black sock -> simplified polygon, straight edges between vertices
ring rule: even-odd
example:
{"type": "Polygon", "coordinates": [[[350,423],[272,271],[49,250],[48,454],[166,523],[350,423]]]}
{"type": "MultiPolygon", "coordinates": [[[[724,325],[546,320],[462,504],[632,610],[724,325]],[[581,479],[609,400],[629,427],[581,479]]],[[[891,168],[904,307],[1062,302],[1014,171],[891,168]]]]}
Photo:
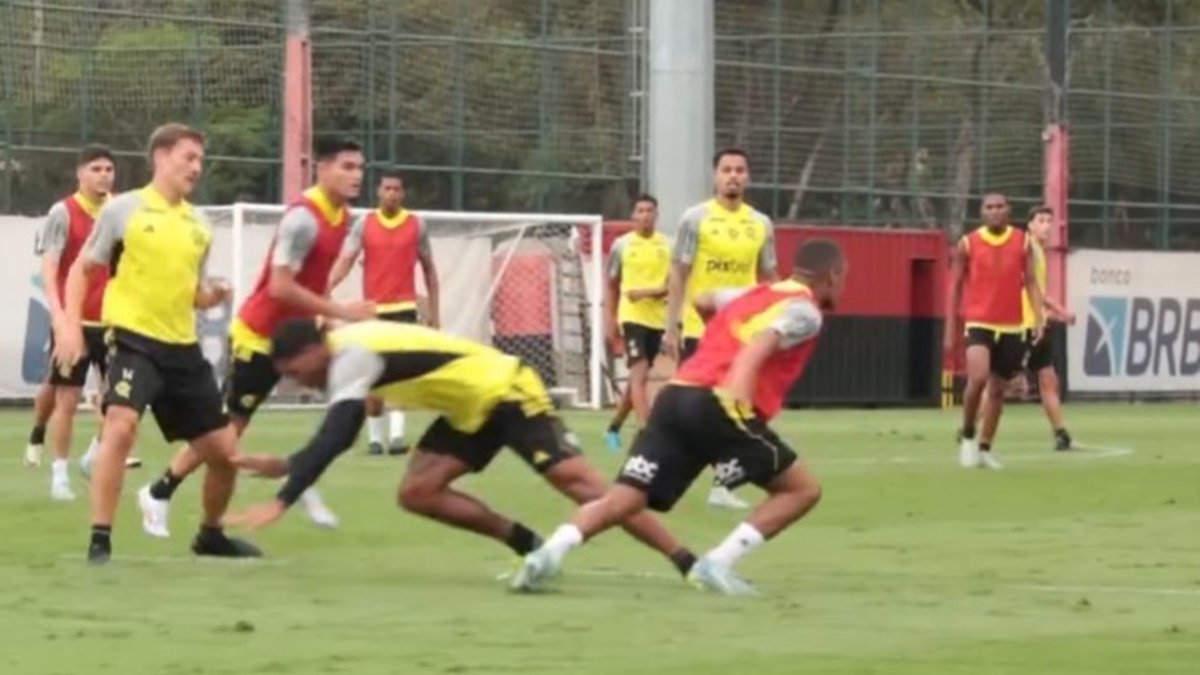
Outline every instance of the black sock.
{"type": "Polygon", "coordinates": [[[615,420],[609,423],[607,430],[610,433],[618,433],[621,427],[615,420]]]}
{"type": "Polygon", "coordinates": [[[514,523],[512,530],[504,543],[518,555],[524,556],[539,548],[542,544],[541,538],[534,532],[520,523],[514,523]]]}
{"type": "Polygon", "coordinates": [[[199,529],[199,536],[203,538],[212,537],[224,537],[223,528],[220,526],[202,524],[199,529]]]}
{"type": "Polygon", "coordinates": [[[975,438],[976,430],[974,424],[970,424],[963,427],[961,434],[963,439],[967,440],[971,440],[975,438]]]}
{"type": "Polygon", "coordinates": [[[985,452],[991,452],[991,442],[980,442],[979,447],[980,451],[985,452]]]}
{"type": "Polygon", "coordinates": [[[1065,427],[1064,428],[1056,429],[1054,433],[1056,437],[1063,438],[1069,438],[1069,434],[1065,427]]]}
{"type": "Polygon", "coordinates": [[[93,524],[91,530],[91,546],[101,546],[107,549],[111,547],[111,537],[112,525],[105,525],[93,524]]]}
{"type": "Polygon", "coordinates": [[[181,483],[183,478],[174,476],[169,468],[168,468],[161,477],[152,484],[149,490],[150,494],[154,499],[162,501],[169,501],[177,488],[181,483]]]}
{"type": "Polygon", "coordinates": [[[680,573],[686,577],[697,560],[697,558],[689,549],[682,548],[670,555],[670,559],[680,573]]]}
{"type": "Polygon", "coordinates": [[[46,427],[41,425],[35,425],[32,429],[29,438],[29,443],[32,445],[43,445],[44,443],[46,431],[46,427]]]}

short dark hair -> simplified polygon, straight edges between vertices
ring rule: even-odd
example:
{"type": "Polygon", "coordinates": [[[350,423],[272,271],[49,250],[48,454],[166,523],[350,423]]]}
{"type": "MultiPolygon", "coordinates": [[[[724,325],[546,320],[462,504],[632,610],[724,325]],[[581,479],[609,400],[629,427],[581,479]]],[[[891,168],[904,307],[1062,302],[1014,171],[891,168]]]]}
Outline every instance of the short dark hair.
{"type": "Polygon", "coordinates": [[[314,159],[318,162],[322,162],[332,160],[338,155],[345,152],[362,152],[362,145],[357,141],[352,139],[336,137],[334,138],[323,138],[318,140],[315,145],[314,152],[314,159]]]}
{"type": "Polygon", "coordinates": [[[1040,204],[1030,209],[1027,216],[1027,221],[1032,221],[1039,215],[1044,214],[1052,216],[1054,213],[1052,208],[1044,204],[1040,204]]]}
{"type": "Polygon", "coordinates": [[[643,202],[647,202],[653,205],[657,209],[659,205],[657,198],[651,194],[646,192],[643,192],[638,195],[634,202],[635,206],[639,203],[643,202]]]}
{"type": "Polygon", "coordinates": [[[271,336],[271,359],[288,359],[296,356],[312,346],[323,344],[325,335],[313,319],[293,318],[282,322],[276,327],[271,336]]]}
{"type": "Polygon", "coordinates": [[[793,270],[804,275],[819,276],[829,272],[841,264],[844,258],[843,253],[839,245],[831,239],[821,238],[806,240],[796,249],[793,258],[793,270]]]}
{"type": "Polygon", "coordinates": [[[717,150],[714,154],[712,165],[715,170],[723,157],[730,156],[737,156],[744,159],[748,168],[750,165],[750,159],[748,154],[744,149],[733,147],[728,147],[717,150]]]}
{"type": "Polygon", "coordinates": [[[90,144],[82,147],[78,155],[77,166],[84,166],[100,159],[104,159],[115,163],[114,157],[112,152],[107,146],[99,144],[90,144]]]}
{"type": "Polygon", "coordinates": [[[170,150],[183,140],[191,140],[202,146],[205,144],[205,138],[202,132],[186,125],[181,123],[167,123],[156,128],[152,133],[149,139],[147,157],[153,165],[153,155],[159,150],[170,150]]]}
{"type": "Polygon", "coordinates": [[[385,180],[390,179],[398,180],[403,186],[405,182],[403,175],[399,170],[393,169],[387,169],[380,172],[378,182],[381,183],[385,180]]]}

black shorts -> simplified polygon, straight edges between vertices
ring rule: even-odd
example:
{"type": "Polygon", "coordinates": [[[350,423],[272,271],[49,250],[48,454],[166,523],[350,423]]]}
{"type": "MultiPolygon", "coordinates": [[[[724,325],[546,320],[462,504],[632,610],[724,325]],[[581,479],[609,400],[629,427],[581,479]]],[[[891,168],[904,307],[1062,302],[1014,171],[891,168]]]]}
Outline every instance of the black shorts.
{"type": "Polygon", "coordinates": [[[670,383],[660,391],[654,402],[647,425],[637,435],[616,481],[646,492],[650,509],[666,512],[672,508],[707,465],[714,465],[717,484],[733,489],[750,482],[763,488],[795,463],[798,455],[759,418],[736,415],[711,389],[670,383]]]}
{"type": "Polygon", "coordinates": [[[482,471],[505,446],[509,447],[524,461],[538,472],[543,473],[563,461],[581,454],[577,441],[553,411],[553,405],[540,379],[533,370],[525,366],[514,384],[514,394],[511,399],[499,403],[493,408],[480,428],[470,433],[457,429],[444,417],[437,418],[424,433],[416,445],[420,451],[451,456],[461,461],[476,472],[482,471]]]}
{"type": "Polygon", "coordinates": [[[223,384],[223,397],[225,408],[230,415],[247,421],[253,416],[257,409],[271,394],[281,378],[269,356],[256,352],[240,352],[231,345],[229,352],[230,356],[228,369],[223,384]]]}
{"type": "Polygon", "coordinates": [[[1032,340],[1032,331],[1026,335],[1028,354],[1025,366],[1029,371],[1035,373],[1048,368],[1054,368],[1054,345],[1061,332],[1065,330],[1065,325],[1060,322],[1048,322],[1042,338],[1036,344],[1032,340]]]}
{"type": "Polygon", "coordinates": [[[621,324],[627,364],[631,366],[637,362],[644,361],[651,366],[660,352],[662,339],[664,334],[664,330],[654,329],[640,324],[628,323],[621,324]]]}
{"type": "Polygon", "coordinates": [[[394,311],[378,313],[376,316],[377,320],[411,324],[419,323],[419,317],[417,309],[407,309],[394,311]]]}
{"type": "Polygon", "coordinates": [[[699,338],[683,338],[681,342],[679,358],[678,363],[681,364],[689,359],[697,350],[699,343],[699,338]]]}
{"type": "Polygon", "coordinates": [[[966,347],[983,346],[989,350],[990,356],[989,361],[991,374],[1003,379],[1010,379],[1023,370],[1027,348],[1026,336],[1022,333],[1011,333],[999,332],[980,327],[969,327],[966,332],[966,347]]]}
{"type": "Polygon", "coordinates": [[[111,348],[103,407],[120,406],[134,409],[140,416],[149,406],[164,437],[168,442],[190,441],[227,425],[229,421],[222,408],[222,399],[210,364],[204,357],[199,345],[173,345],[117,329],[110,332],[109,341],[111,348]]]}
{"type": "MultiPolygon", "coordinates": [[[[85,347],[85,354],[74,367],[64,370],[52,363],[49,374],[48,381],[53,386],[76,387],[82,388],[86,382],[89,367],[94,365],[99,371],[101,378],[105,378],[109,349],[105,339],[105,329],[100,326],[83,326],[83,336],[85,347]]],[[[53,337],[51,337],[51,350],[53,350],[53,337]]]]}

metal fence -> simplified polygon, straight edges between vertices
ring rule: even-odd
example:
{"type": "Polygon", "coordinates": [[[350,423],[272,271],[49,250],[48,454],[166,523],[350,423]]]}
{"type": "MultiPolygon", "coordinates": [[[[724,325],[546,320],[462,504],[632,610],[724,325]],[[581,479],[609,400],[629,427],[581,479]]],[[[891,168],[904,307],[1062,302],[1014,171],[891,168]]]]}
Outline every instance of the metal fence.
{"type": "MultiPolygon", "coordinates": [[[[754,157],[755,203],[774,216],[881,226],[933,227],[972,220],[977,197],[986,190],[1005,190],[1021,208],[1040,199],[1046,90],[1043,58],[1044,0],[718,0],[716,6],[717,143],[746,146],[754,157]]],[[[646,0],[314,0],[312,22],[315,134],[354,134],[365,140],[372,169],[405,168],[417,206],[485,210],[589,211],[622,217],[643,173],[646,0]]],[[[73,151],[84,141],[108,142],[122,154],[123,186],[144,176],[141,151],[148,129],[169,118],[192,122],[211,132],[213,160],[202,201],[273,200],[278,196],[284,29],[278,0],[0,0],[0,212],[39,213],[69,184],[73,151]]],[[[1114,0],[1073,0],[1068,116],[1071,130],[1071,238],[1077,245],[1200,248],[1200,212],[1191,205],[1200,187],[1200,128],[1193,123],[1200,98],[1200,14],[1174,3],[1119,3],[1114,0]]]]}

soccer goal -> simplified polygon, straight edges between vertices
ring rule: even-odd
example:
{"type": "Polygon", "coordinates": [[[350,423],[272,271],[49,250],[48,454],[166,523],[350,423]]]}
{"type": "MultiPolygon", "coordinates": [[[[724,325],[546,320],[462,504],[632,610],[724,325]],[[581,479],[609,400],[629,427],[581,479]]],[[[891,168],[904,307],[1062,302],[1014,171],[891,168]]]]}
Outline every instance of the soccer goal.
{"type": "MultiPolygon", "coordinates": [[[[598,408],[601,404],[604,354],[602,312],[603,264],[602,253],[602,217],[593,215],[494,213],[415,211],[427,224],[439,277],[441,330],[492,345],[523,359],[541,375],[553,395],[565,406],[598,408]]],[[[201,313],[199,324],[205,352],[221,375],[227,362],[226,330],[232,314],[254,287],[284,205],[239,203],[203,209],[215,227],[208,273],[228,277],[234,292],[234,303],[201,313]]],[[[271,401],[276,407],[319,404],[320,397],[283,383],[271,401]]],[[[336,299],[361,298],[361,269],[355,269],[333,294],[336,299]]],[[[421,273],[417,274],[421,307],[425,308],[425,289],[421,273]]],[[[356,217],[368,210],[355,209],[356,217]]]]}

